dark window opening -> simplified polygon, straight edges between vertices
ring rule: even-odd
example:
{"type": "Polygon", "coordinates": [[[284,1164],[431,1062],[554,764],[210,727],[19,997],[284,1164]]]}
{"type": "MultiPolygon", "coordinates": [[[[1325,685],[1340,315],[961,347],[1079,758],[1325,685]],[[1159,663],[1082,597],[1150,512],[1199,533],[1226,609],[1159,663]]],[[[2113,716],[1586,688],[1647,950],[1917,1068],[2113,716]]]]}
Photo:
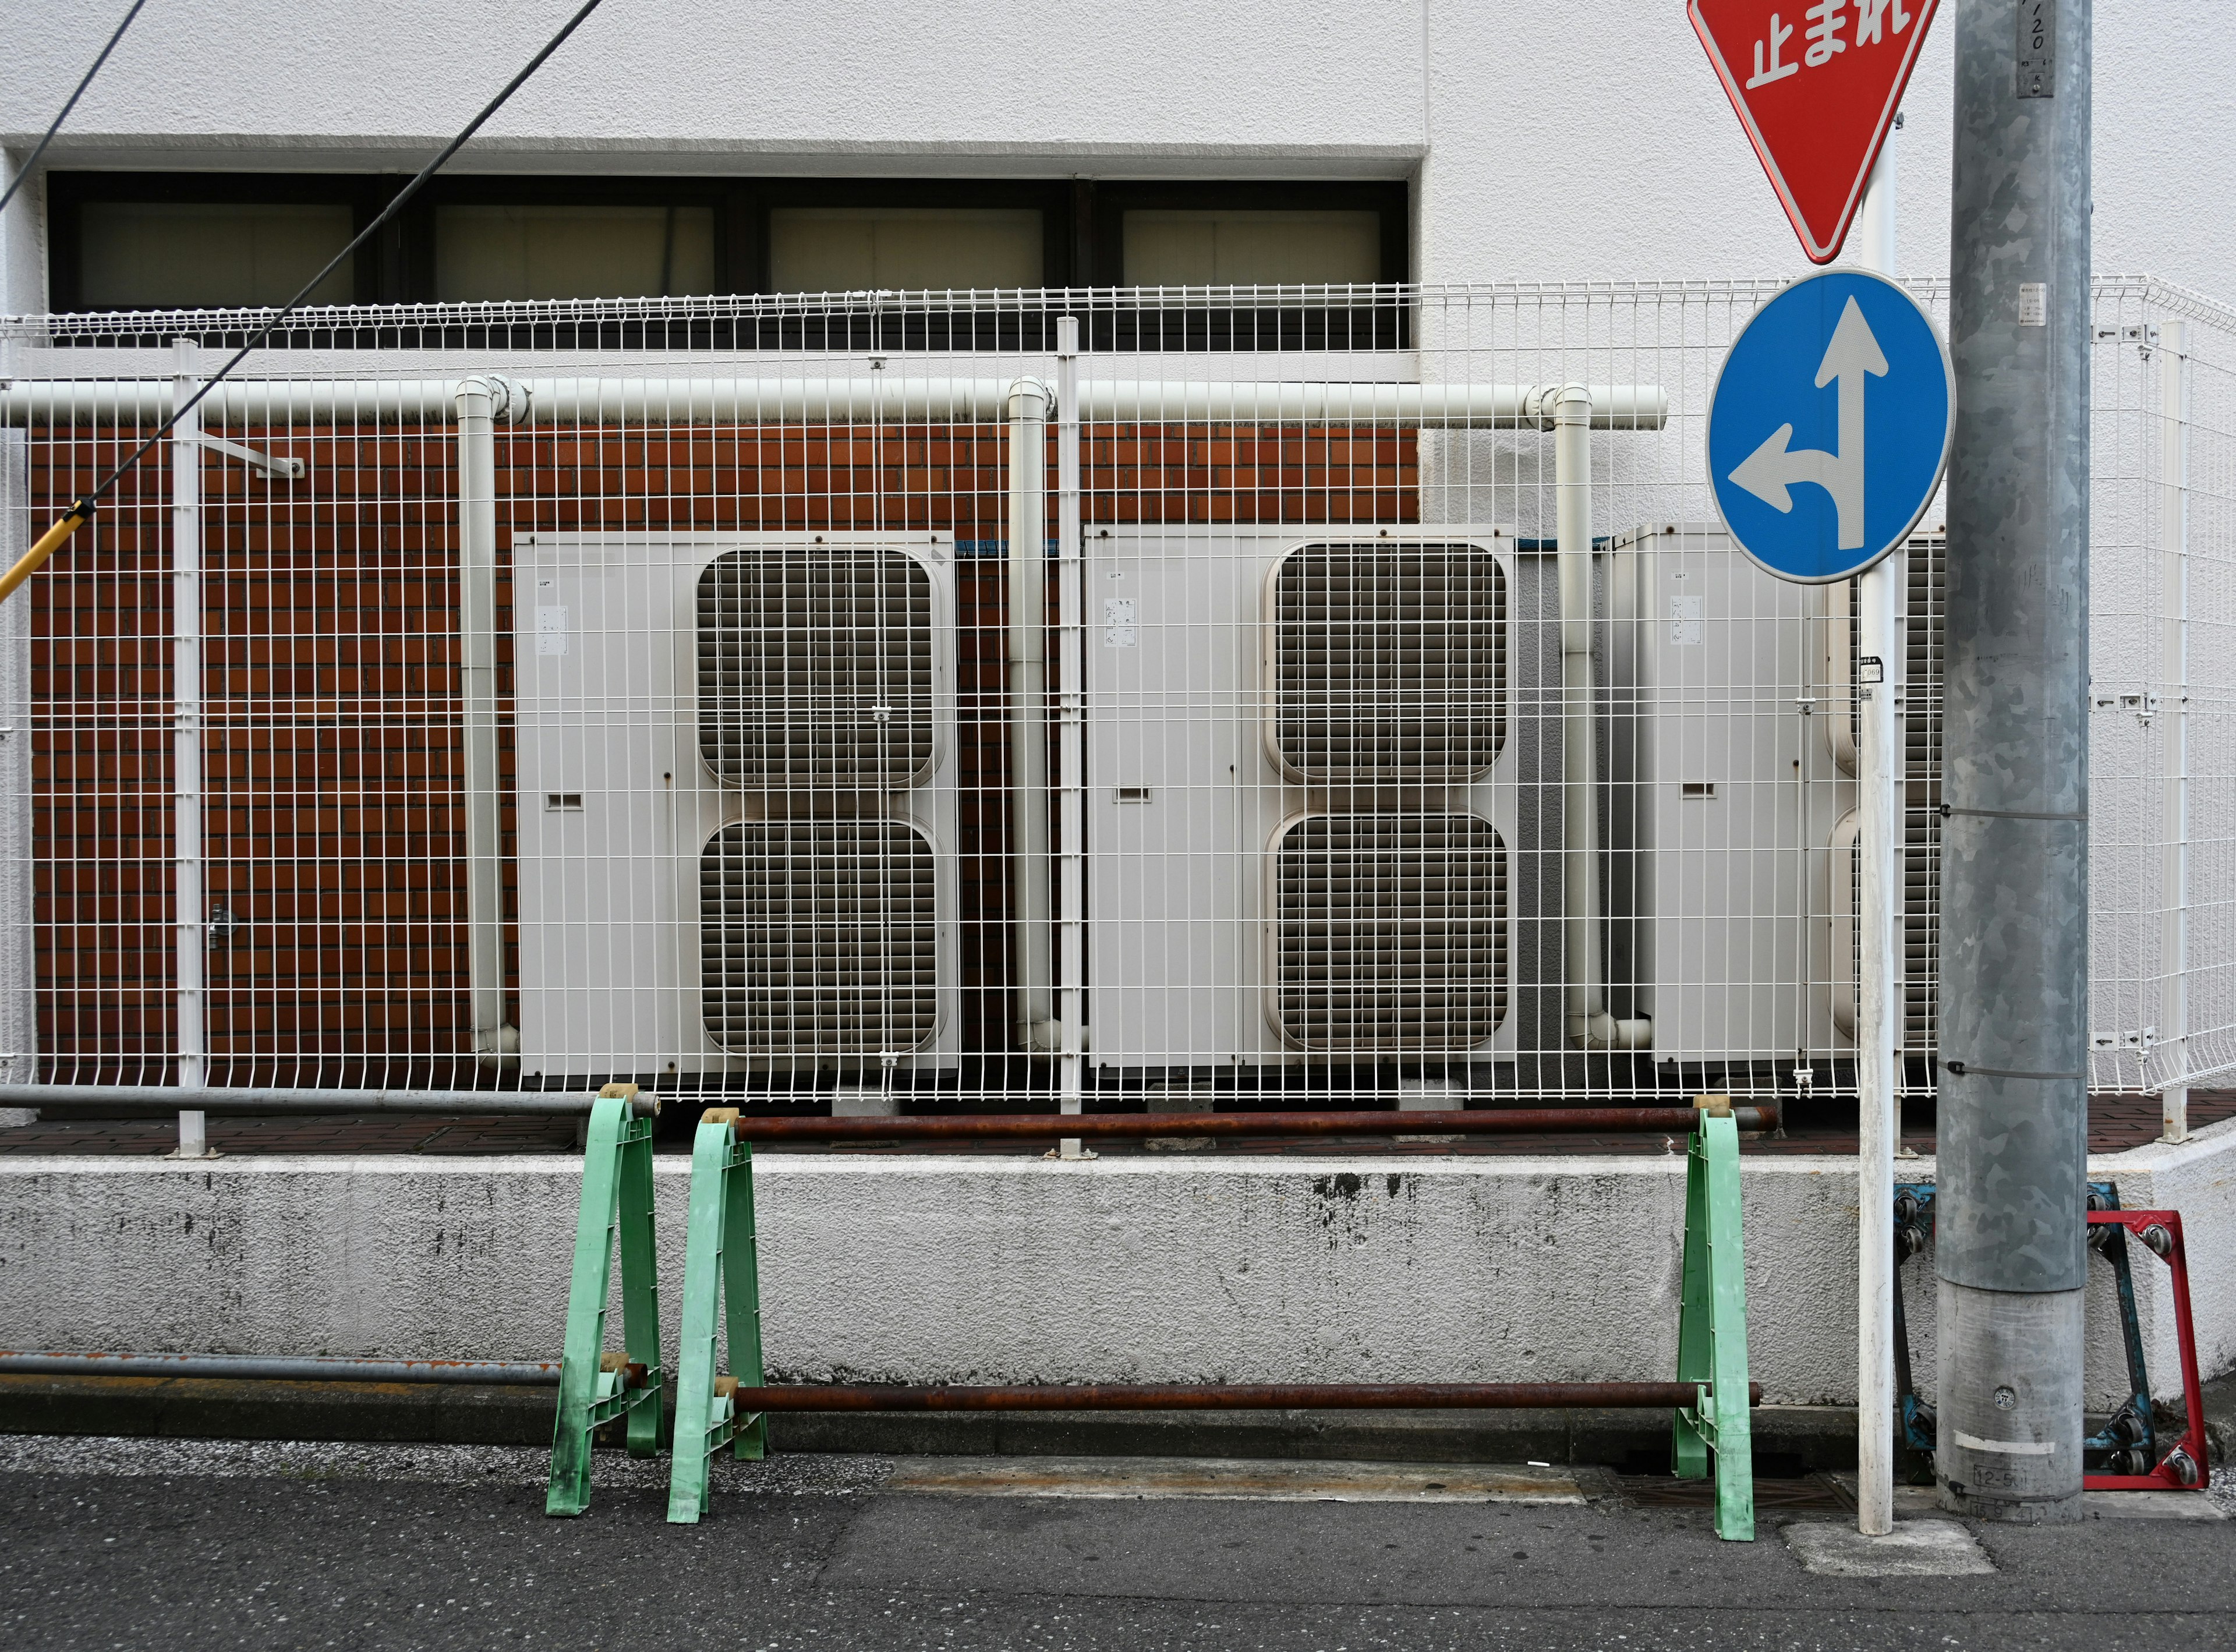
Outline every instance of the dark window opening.
{"type": "MultiPolygon", "coordinates": [[[[1404,343],[1407,317],[1398,298],[1372,289],[1409,279],[1410,208],[1404,183],[1138,183],[1035,180],[574,178],[477,176],[436,179],[314,296],[317,305],[395,306],[510,300],[710,299],[702,314],[634,314],[613,306],[536,319],[309,315],[280,341],[295,346],[487,348],[1049,349],[1057,309],[993,300],[1019,289],[1149,287],[1155,295],[1120,306],[1104,297],[1077,307],[1090,350],[1387,348],[1404,343]],[[1334,293],[1269,293],[1265,302],[1238,306],[1211,293],[1234,286],[1335,287],[1334,293]],[[803,296],[778,306],[724,300],[776,293],[803,296]],[[899,302],[893,293],[955,293],[899,302]]],[[[404,175],[79,173],[49,176],[50,307],[59,313],[265,307],[282,302],[391,200],[404,175]]],[[[120,326],[97,342],[143,344],[151,337],[120,326]]]]}

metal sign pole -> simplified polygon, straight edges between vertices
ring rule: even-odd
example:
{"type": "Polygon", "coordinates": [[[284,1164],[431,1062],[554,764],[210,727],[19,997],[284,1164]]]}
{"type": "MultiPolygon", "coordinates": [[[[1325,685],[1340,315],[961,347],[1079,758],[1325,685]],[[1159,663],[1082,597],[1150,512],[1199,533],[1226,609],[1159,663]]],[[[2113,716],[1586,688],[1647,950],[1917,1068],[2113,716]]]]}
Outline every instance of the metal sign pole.
{"type": "MultiPolygon", "coordinates": [[[[1907,552],[1898,549],[1860,576],[1857,602],[1859,909],[1858,922],[1856,1060],[1858,1101],[1858,1532],[1871,1537],[1892,1531],[1894,1378],[1892,1315],[1894,1157],[1899,1133],[1897,1048],[1902,1030],[1903,975],[1898,930],[1903,889],[1899,861],[1903,834],[1903,681],[1906,651],[1901,627],[1901,598],[1906,581],[1907,552]]],[[[1891,135],[1874,166],[1856,227],[1856,261],[1886,276],[1895,274],[1896,164],[1891,135]]]]}

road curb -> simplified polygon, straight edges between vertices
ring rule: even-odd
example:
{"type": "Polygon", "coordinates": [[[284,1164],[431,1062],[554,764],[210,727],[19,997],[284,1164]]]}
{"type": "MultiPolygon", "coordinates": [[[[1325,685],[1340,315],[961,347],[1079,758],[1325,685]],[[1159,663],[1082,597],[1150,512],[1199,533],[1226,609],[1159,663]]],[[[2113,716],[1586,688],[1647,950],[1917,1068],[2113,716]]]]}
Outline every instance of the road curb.
{"type": "MultiPolygon", "coordinates": [[[[1361,1412],[1308,1410],[1255,1412],[798,1412],[771,1418],[772,1445],[779,1451],[919,1456],[1139,1456],[1605,1464],[1658,1472],[1670,1454],[1671,1423],[1662,1413],[1598,1410],[1361,1412]]],[[[111,1376],[69,1377],[0,1375],[0,1433],[543,1445],[550,1441],[555,1391],[546,1386],[291,1381],[111,1376]]],[[[1757,1472],[1797,1474],[1855,1465],[1853,1408],[1765,1406],[1754,1412],[1757,1472]]]]}

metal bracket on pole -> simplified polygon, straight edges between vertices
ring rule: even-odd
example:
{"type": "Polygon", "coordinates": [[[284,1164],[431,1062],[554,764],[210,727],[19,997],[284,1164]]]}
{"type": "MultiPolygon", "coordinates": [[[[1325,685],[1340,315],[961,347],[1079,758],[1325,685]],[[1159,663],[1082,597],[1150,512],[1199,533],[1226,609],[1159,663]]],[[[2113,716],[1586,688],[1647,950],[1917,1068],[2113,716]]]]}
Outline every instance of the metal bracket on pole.
{"type": "Polygon", "coordinates": [[[306,474],[306,461],[299,457],[273,456],[201,432],[194,438],[202,447],[240,462],[268,478],[298,480],[306,474]]]}
{"type": "Polygon", "coordinates": [[[1737,1125],[1728,1096],[1695,1098],[1700,1118],[1688,1149],[1678,1365],[1679,1380],[1697,1385],[1698,1404],[1674,1413],[1674,1471],[1680,1478],[1707,1478],[1713,1452],[1718,1535],[1726,1540],[1748,1541],[1755,1537],[1742,1227],[1737,1125]]]}
{"type": "Polygon", "coordinates": [[[661,1359],[653,1210],[653,1102],[638,1099],[635,1084],[608,1084],[589,1115],[576,1243],[571,1274],[546,1512],[551,1516],[579,1516],[589,1504],[592,1438],[597,1427],[625,1417],[629,1455],[654,1456],[661,1443],[663,1369],[661,1359]],[[615,1239],[621,1254],[624,1353],[613,1357],[603,1349],[615,1239]]]}
{"type": "Polygon", "coordinates": [[[767,1447],[763,1414],[737,1415],[733,1396],[740,1385],[758,1388],[764,1383],[750,1145],[736,1137],[737,1109],[722,1108],[704,1112],[694,1142],[677,1390],[677,1407],[668,1521],[695,1524],[709,1504],[711,1459],[727,1445],[741,1459],[761,1459],[767,1447]],[[717,1375],[717,1328],[727,1310],[731,1375],[717,1375]]]}

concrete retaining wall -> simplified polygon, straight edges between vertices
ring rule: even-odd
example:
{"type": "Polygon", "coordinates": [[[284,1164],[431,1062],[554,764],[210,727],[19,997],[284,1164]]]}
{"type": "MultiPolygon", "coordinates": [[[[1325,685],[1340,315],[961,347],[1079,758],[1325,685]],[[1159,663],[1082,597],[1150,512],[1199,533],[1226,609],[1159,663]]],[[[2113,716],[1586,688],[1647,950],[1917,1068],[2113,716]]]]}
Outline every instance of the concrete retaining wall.
{"type": "MultiPolygon", "coordinates": [[[[1032,1159],[785,1155],[759,1162],[766,1342],[776,1377],[893,1381],[1584,1379],[1661,1376],[1674,1366],[1682,1158],[1246,1159],[1207,1155],[1070,1164],[1032,1159]]],[[[576,1167],[549,1158],[240,1158],[203,1164],[56,1158],[0,1160],[0,1336],[13,1347],[547,1358],[557,1352],[577,1195],[576,1167]]],[[[1852,1160],[1798,1158],[1749,1160],[1745,1169],[1753,1365],[1772,1404],[1853,1403],[1856,1208],[1852,1160]]],[[[2178,1149],[2156,1146],[2093,1162],[2132,1208],[2162,1203],[2182,1210],[2190,1236],[2200,1351],[2208,1377],[2236,1361],[2236,1121],[2178,1149]]],[[[678,1306],[687,1162],[661,1160],[661,1286],[671,1338],[678,1306]]],[[[2123,1388],[2108,1272],[2101,1267],[2091,1307],[2091,1403],[2108,1404],[2123,1388]]],[[[2168,1388],[2177,1369],[2164,1270],[2145,1255],[2138,1272],[2155,1380],[2168,1388]]],[[[1930,1382],[1932,1313],[1930,1257],[1905,1269],[1920,1373],[1930,1382]]],[[[1930,1181],[1931,1161],[1904,1166],[1930,1181]]]]}

